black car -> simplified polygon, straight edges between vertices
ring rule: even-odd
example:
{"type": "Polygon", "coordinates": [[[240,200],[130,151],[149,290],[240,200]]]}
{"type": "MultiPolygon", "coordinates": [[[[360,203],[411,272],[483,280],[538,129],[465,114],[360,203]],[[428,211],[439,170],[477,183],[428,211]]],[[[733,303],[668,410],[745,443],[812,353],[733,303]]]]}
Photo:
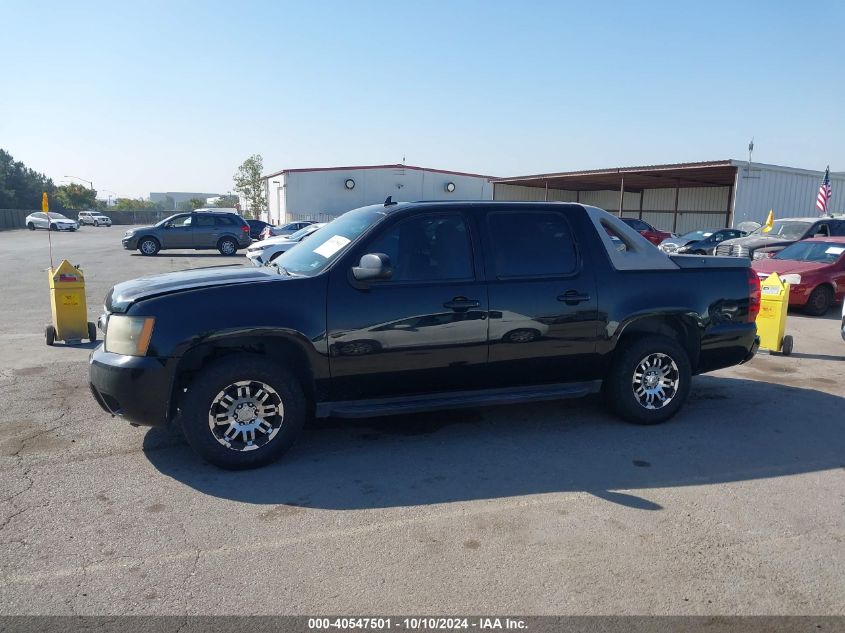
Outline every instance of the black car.
{"type": "Polygon", "coordinates": [[[746,362],[757,350],[755,318],[760,306],[760,281],[746,260],[669,257],[616,217],[586,205],[557,203],[465,202],[461,203],[389,203],[360,208],[344,214],[263,268],[222,267],[172,273],[117,284],[105,297],[104,344],[91,353],[90,389],[103,409],[138,425],[164,425],[177,420],[193,448],[208,461],[226,468],[246,468],[268,463],[292,445],[308,416],[361,417],[583,396],[603,385],[606,400],[621,417],[639,424],[657,424],[677,414],[690,392],[692,375],[746,362]]]}
{"type": "Polygon", "coordinates": [[[266,227],[271,226],[270,224],[261,220],[255,219],[247,219],[246,221],[249,227],[249,234],[251,239],[256,240],[260,239],[261,233],[266,227]]]}
{"type": "Polygon", "coordinates": [[[128,250],[137,250],[143,255],[152,256],[165,249],[217,249],[222,255],[235,255],[239,249],[247,247],[251,243],[249,224],[238,214],[227,212],[206,212],[196,211],[173,215],[152,226],[144,226],[127,230],[122,239],[122,246],[128,250]]]}
{"type": "Polygon", "coordinates": [[[716,248],[722,241],[745,236],[746,232],[737,229],[727,228],[712,228],[692,231],[678,237],[669,238],[660,243],[659,248],[668,254],[677,253],[682,254],[713,255],[716,248]]]}

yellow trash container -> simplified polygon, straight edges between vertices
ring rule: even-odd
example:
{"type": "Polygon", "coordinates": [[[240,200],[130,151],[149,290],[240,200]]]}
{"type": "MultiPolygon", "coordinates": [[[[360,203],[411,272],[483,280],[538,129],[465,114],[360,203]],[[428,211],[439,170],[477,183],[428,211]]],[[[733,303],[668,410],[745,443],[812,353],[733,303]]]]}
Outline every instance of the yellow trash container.
{"type": "Polygon", "coordinates": [[[760,338],[760,347],[775,352],[781,352],[785,355],[791,354],[793,347],[793,340],[791,335],[784,335],[789,301],[790,285],[782,281],[777,273],[773,273],[761,283],[761,302],[760,311],[756,320],[757,331],[760,338]]]}
{"type": "Polygon", "coordinates": [[[82,272],[64,259],[57,268],[49,268],[48,272],[52,315],[52,324],[48,325],[45,332],[47,345],[53,345],[55,340],[62,340],[75,343],[87,338],[92,342],[96,340],[96,328],[94,324],[87,321],[87,313],[84,278],[82,272]]]}

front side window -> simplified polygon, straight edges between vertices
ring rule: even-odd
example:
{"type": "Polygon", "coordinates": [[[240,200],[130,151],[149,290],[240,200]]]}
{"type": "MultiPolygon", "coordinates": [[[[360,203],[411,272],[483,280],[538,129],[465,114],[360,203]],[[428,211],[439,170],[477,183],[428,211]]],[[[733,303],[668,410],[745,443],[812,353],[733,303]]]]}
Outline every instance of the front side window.
{"type": "Polygon", "coordinates": [[[499,278],[535,276],[566,275],[576,271],[578,263],[578,256],[573,236],[568,222],[562,214],[554,211],[490,212],[487,218],[490,234],[495,274],[499,278]]]}
{"type": "Polygon", "coordinates": [[[192,215],[176,216],[170,223],[170,227],[178,228],[189,227],[192,222],[192,215]]]}
{"type": "Polygon", "coordinates": [[[375,239],[365,250],[369,253],[382,253],[389,256],[394,276],[387,282],[416,282],[467,279],[473,277],[472,253],[466,224],[461,214],[451,213],[413,217],[400,222],[375,239]]]}

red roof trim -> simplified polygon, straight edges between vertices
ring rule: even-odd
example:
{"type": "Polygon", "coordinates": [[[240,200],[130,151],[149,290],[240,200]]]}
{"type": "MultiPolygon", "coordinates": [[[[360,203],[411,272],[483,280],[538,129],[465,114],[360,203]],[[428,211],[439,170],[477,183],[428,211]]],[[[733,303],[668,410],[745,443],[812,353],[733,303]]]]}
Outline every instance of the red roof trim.
{"type": "Polygon", "coordinates": [[[371,165],[349,166],[306,168],[302,168],[286,169],[263,176],[262,179],[268,179],[277,176],[289,173],[308,172],[335,171],[346,171],[370,169],[405,169],[462,176],[485,178],[493,181],[496,177],[474,173],[446,170],[399,164],[389,164],[387,165],[371,165]]]}

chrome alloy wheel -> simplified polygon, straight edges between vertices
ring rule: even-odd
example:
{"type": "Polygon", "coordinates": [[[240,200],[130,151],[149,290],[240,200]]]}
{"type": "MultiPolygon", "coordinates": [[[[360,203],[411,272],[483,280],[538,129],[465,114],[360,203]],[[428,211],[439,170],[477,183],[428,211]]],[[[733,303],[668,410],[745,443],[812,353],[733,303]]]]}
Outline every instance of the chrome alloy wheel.
{"type": "Polygon", "coordinates": [[[667,406],[678,392],[680,381],[680,373],[674,360],[668,355],[661,353],[652,353],[641,360],[637,365],[633,373],[632,384],[634,395],[640,405],[646,409],[661,409],[667,406]]]}
{"type": "Polygon", "coordinates": [[[231,255],[235,253],[237,249],[237,247],[235,243],[229,240],[225,240],[221,245],[221,250],[224,255],[231,255]]]}
{"type": "Polygon", "coordinates": [[[142,252],[148,255],[156,253],[156,243],[152,240],[144,240],[140,246],[142,252]]]}
{"type": "Polygon", "coordinates": [[[212,434],[219,443],[232,450],[241,452],[259,449],[272,441],[279,431],[284,420],[284,408],[280,397],[274,389],[265,383],[255,380],[247,380],[234,383],[221,390],[214,399],[209,409],[209,427],[212,434]]]}

